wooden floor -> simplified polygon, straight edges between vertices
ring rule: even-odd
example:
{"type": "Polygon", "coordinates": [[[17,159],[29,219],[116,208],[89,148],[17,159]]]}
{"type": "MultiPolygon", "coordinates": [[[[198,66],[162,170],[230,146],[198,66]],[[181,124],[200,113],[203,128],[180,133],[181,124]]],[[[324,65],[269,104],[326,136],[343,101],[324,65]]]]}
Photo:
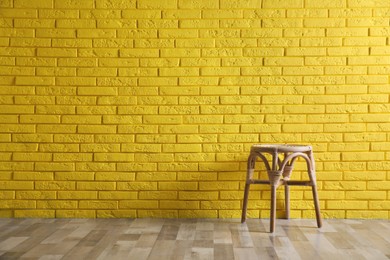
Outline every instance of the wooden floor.
{"type": "Polygon", "coordinates": [[[245,224],[241,224],[239,220],[233,219],[0,219],[0,259],[137,259],[155,259],[159,260],[172,259],[220,259],[224,260],[235,259],[354,259],[390,259],[390,222],[386,220],[325,220],[322,228],[318,229],[314,220],[277,220],[275,234],[268,233],[269,224],[268,220],[249,219],[245,224]]]}

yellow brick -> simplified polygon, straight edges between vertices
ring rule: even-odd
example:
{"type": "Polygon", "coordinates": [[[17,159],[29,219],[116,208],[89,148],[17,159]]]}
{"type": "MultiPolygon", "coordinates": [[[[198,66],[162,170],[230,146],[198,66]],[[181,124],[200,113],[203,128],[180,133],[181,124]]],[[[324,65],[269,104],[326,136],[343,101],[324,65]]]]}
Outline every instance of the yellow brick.
{"type": "Polygon", "coordinates": [[[33,182],[29,181],[0,181],[0,186],[2,190],[32,190],[34,186],[33,182]]]}
{"type": "MultiPolygon", "coordinates": [[[[388,151],[390,143],[386,142],[377,142],[372,144],[372,149],[375,151],[388,151]]],[[[366,150],[368,150],[367,148],[366,150]]]]}
{"type": "Polygon", "coordinates": [[[52,155],[49,153],[14,153],[13,156],[13,160],[16,161],[51,161],[52,159],[52,155]]]}
{"type": "Polygon", "coordinates": [[[372,211],[365,210],[359,211],[356,210],[356,211],[351,210],[346,212],[346,216],[347,218],[356,219],[384,219],[388,218],[388,212],[387,210],[381,211],[380,210],[372,211]]]}
{"type": "Polygon", "coordinates": [[[74,67],[92,67],[97,66],[97,59],[89,58],[58,58],[58,65],[62,67],[64,66],[67,67],[69,66],[74,67]]]}
{"type": "Polygon", "coordinates": [[[161,145],[159,144],[123,144],[122,147],[122,151],[125,152],[141,152],[145,153],[154,152],[161,152],[161,145]]]}
{"type": "Polygon", "coordinates": [[[344,41],[344,45],[347,46],[382,46],[386,45],[386,38],[382,37],[366,37],[368,38],[356,37],[355,38],[349,37],[351,38],[346,38],[344,41]]]}
{"type": "Polygon", "coordinates": [[[16,194],[16,199],[33,200],[51,199],[53,200],[57,198],[56,193],[56,191],[17,191],[16,194]]]}
{"type": "MultiPolygon", "coordinates": [[[[169,10],[163,10],[162,15],[163,18],[169,18],[167,19],[178,18],[183,18],[190,19],[201,18],[201,10],[173,10],[175,11],[169,10]]],[[[160,18],[160,15],[158,11],[158,14],[155,13],[154,12],[152,17],[145,17],[148,18],[160,18]]],[[[147,12],[144,13],[148,14],[147,12]]]]}
{"type": "Polygon", "coordinates": [[[138,97],[138,100],[139,104],[146,105],[154,105],[161,104],[165,105],[170,104],[176,104],[178,103],[177,98],[171,97],[138,97]]]}
{"type": "Polygon", "coordinates": [[[326,107],[326,111],[329,113],[364,113],[368,112],[368,105],[364,104],[344,104],[342,105],[327,105],[326,107]]]}
{"type": "Polygon", "coordinates": [[[38,190],[74,190],[76,185],[75,184],[74,182],[66,181],[36,181],[35,184],[35,189],[38,190]]]}
{"type": "Polygon", "coordinates": [[[47,76],[76,76],[76,70],[72,68],[37,68],[36,71],[36,75],[47,76]]]}
{"type": "MultiPolygon", "coordinates": [[[[94,115],[99,114],[115,114],[116,112],[116,107],[114,106],[78,106],[77,109],[77,114],[90,114],[94,115]]],[[[71,112],[64,112],[64,114],[74,114],[71,112]]],[[[66,108],[69,108],[67,109],[73,108],[72,106],[66,108]]]]}
{"type": "Polygon", "coordinates": [[[134,156],[133,154],[119,153],[100,153],[94,155],[94,161],[98,162],[102,161],[111,162],[118,162],[123,161],[125,162],[134,161],[134,156]]]}
{"type": "Polygon", "coordinates": [[[145,9],[161,9],[159,10],[168,9],[176,9],[177,7],[177,0],[161,0],[163,1],[156,2],[152,0],[140,0],[138,3],[138,8],[145,9]]]}
{"type": "Polygon", "coordinates": [[[80,76],[116,76],[117,74],[117,69],[115,68],[81,68],[77,69],[77,75],[80,76]]]}
{"type": "MultiPolygon", "coordinates": [[[[327,51],[329,55],[335,56],[356,55],[368,55],[369,51],[370,50],[366,47],[356,47],[354,46],[353,48],[347,47],[331,47],[327,48],[327,51]]],[[[322,60],[315,59],[311,59],[307,61],[312,65],[314,65],[320,63],[325,64],[329,64],[329,65],[333,62],[338,64],[336,65],[340,65],[345,64],[345,58],[328,58],[327,60],[321,59],[322,60]]]]}
{"type": "Polygon", "coordinates": [[[98,198],[97,191],[58,191],[58,199],[77,200],[91,200],[96,199],[98,198]]]}
{"type": "Polygon", "coordinates": [[[0,151],[5,151],[10,152],[14,151],[23,152],[36,152],[38,149],[38,145],[36,144],[26,144],[8,143],[0,143],[0,151]]]}
{"type": "Polygon", "coordinates": [[[100,182],[97,181],[93,182],[77,182],[77,190],[88,190],[92,191],[107,190],[115,190],[116,184],[115,182],[100,182]]]}
{"type": "MultiPolygon", "coordinates": [[[[220,198],[223,200],[241,200],[243,197],[243,192],[241,191],[221,191],[220,194],[220,198]]],[[[249,195],[249,200],[260,200],[260,193],[256,192],[251,192],[249,195]]]]}
{"type": "Polygon", "coordinates": [[[344,135],[345,141],[349,142],[352,141],[354,142],[359,141],[385,141],[386,139],[386,135],[382,133],[363,133],[365,134],[359,133],[345,133],[344,135]]]}
{"type": "Polygon", "coordinates": [[[226,115],[225,118],[225,122],[228,123],[254,123],[263,122],[264,120],[264,116],[260,115],[226,115]]]}
{"type": "Polygon", "coordinates": [[[52,200],[48,200],[46,201],[38,201],[37,204],[37,208],[40,209],[73,209],[78,207],[78,202],[76,201],[62,201],[52,200]]]}
{"type": "Polygon", "coordinates": [[[364,95],[347,95],[346,100],[349,103],[385,103],[388,102],[384,100],[387,100],[386,95],[382,94],[368,94],[364,95]]]}
{"type": "MultiPolygon", "coordinates": [[[[9,134],[0,134],[0,142],[11,142],[11,135],[9,134]]],[[[5,158],[7,157],[5,156],[10,156],[9,154],[5,155],[6,154],[2,154],[2,157],[5,158]]]]}
{"type": "Polygon", "coordinates": [[[87,115],[89,116],[83,115],[65,115],[63,116],[62,117],[62,123],[69,124],[75,123],[78,124],[97,124],[101,123],[102,119],[102,117],[101,116],[93,115],[87,115]]]}
{"type": "Polygon", "coordinates": [[[62,20],[58,20],[56,23],[56,27],[59,28],[95,28],[96,26],[96,22],[92,20],[82,19],[66,19],[62,20]]]}
{"type": "Polygon", "coordinates": [[[158,201],[148,200],[127,200],[123,201],[119,201],[119,206],[120,210],[122,208],[128,209],[130,208],[139,209],[157,209],[159,204],[158,201]]]}
{"type": "Polygon", "coordinates": [[[59,218],[95,218],[96,216],[95,210],[56,210],[56,217],[59,218]]]}
{"type": "Polygon", "coordinates": [[[155,39],[150,39],[146,40],[142,39],[137,39],[139,40],[135,40],[134,43],[136,48],[173,48],[175,44],[174,40],[170,39],[163,39],[159,40],[155,39]]]}
{"type": "Polygon", "coordinates": [[[159,57],[159,50],[157,49],[146,49],[148,50],[142,49],[121,49],[120,52],[120,57],[159,57]]]}
{"type": "Polygon", "coordinates": [[[367,189],[370,190],[388,190],[390,186],[390,181],[369,181],[367,184],[367,189]]]}
{"type": "Polygon", "coordinates": [[[243,105],[242,111],[246,114],[282,114],[282,106],[280,105],[269,106],[255,105],[243,105]]]}
{"type": "Polygon", "coordinates": [[[117,163],[117,169],[121,171],[155,171],[157,170],[157,166],[156,163],[140,163],[134,162],[136,163],[117,163]]]}
{"type": "Polygon", "coordinates": [[[76,180],[94,180],[94,174],[90,172],[55,172],[54,177],[55,175],[55,180],[71,180],[69,181],[76,180]]]}
{"type": "Polygon", "coordinates": [[[356,152],[343,152],[342,155],[342,160],[345,161],[383,161],[385,156],[383,152],[358,152],[354,151],[356,152]]]}
{"type": "Polygon", "coordinates": [[[116,115],[104,115],[103,118],[103,123],[106,124],[140,124],[142,123],[142,119],[141,116],[134,116],[116,115]]]}
{"type": "Polygon", "coordinates": [[[198,164],[196,163],[187,163],[176,162],[172,163],[159,163],[158,166],[158,170],[161,171],[196,171],[198,168],[198,164]]]}
{"type": "Polygon", "coordinates": [[[390,205],[388,201],[370,201],[369,203],[369,207],[370,209],[379,210],[386,210],[390,208],[390,205]]]}
{"type": "Polygon", "coordinates": [[[356,123],[352,123],[348,124],[325,124],[324,127],[324,131],[327,132],[361,132],[365,130],[366,129],[365,124],[361,123],[362,124],[356,123]]]}
{"type": "Polygon", "coordinates": [[[55,218],[55,210],[15,210],[14,213],[14,217],[17,218],[55,218]]]}
{"type": "Polygon", "coordinates": [[[76,168],[75,167],[74,163],[50,162],[38,162],[36,163],[35,164],[35,170],[40,171],[72,171],[76,168]]]}
{"type": "MultiPolygon", "coordinates": [[[[23,116],[23,114],[20,118],[20,122],[23,123],[60,123],[60,116],[52,115],[27,115],[23,116]]],[[[49,135],[39,135],[35,137],[39,139],[41,138],[39,137],[49,137],[51,136],[49,135]]],[[[49,139],[45,141],[48,142],[50,138],[49,139]]],[[[44,138],[42,141],[44,141],[45,142],[44,138]]]]}
{"type": "Polygon", "coordinates": [[[27,85],[41,85],[39,86],[48,85],[54,85],[54,78],[52,77],[35,77],[21,76],[17,76],[16,79],[16,85],[24,86],[27,85]]]}
{"type": "Polygon", "coordinates": [[[385,200],[387,195],[385,191],[346,191],[346,199],[363,200],[385,200]]]}
{"type": "Polygon", "coordinates": [[[81,133],[88,133],[101,134],[116,133],[116,126],[112,125],[80,125],[78,128],[78,132],[81,133]]]}
{"type": "MultiPolygon", "coordinates": [[[[0,50],[0,54],[3,56],[28,56],[28,57],[36,55],[35,54],[35,48],[22,48],[16,47],[14,48],[10,47],[8,48],[3,48],[0,50]]],[[[0,30],[0,34],[1,36],[1,32],[0,30]]],[[[6,35],[8,35],[7,32],[6,35]]]]}
{"type": "Polygon", "coordinates": [[[287,2],[282,0],[273,1],[271,0],[264,0],[263,5],[264,8],[303,8],[303,1],[299,0],[292,0],[287,2]]]}
{"type": "Polygon", "coordinates": [[[210,143],[217,142],[217,135],[213,134],[206,134],[198,135],[192,134],[194,135],[179,135],[177,139],[177,143],[210,143]]]}
{"type": "Polygon", "coordinates": [[[115,171],[117,172],[98,172],[95,174],[95,178],[96,180],[105,181],[126,181],[135,180],[135,173],[129,172],[121,172],[115,171]]]}
{"type": "Polygon", "coordinates": [[[283,132],[287,132],[291,133],[298,132],[302,133],[309,132],[323,132],[323,125],[321,124],[308,124],[304,125],[300,124],[283,124],[282,129],[283,132]]]}
{"type": "Polygon", "coordinates": [[[202,180],[217,180],[217,176],[215,173],[211,172],[179,172],[178,175],[177,179],[181,181],[185,181],[202,180]]]}
{"type": "Polygon", "coordinates": [[[167,125],[162,125],[160,126],[159,127],[159,132],[162,133],[197,133],[198,131],[198,127],[195,125],[173,125],[165,126],[167,125]]]}
{"type": "Polygon", "coordinates": [[[215,161],[215,156],[212,154],[200,153],[202,154],[194,153],[175,153],[174,159],[175,157],[175,161],[182,162],[191,162],[208,161],[215,161]]]}
{"type": "MultiPolygon", "coordinates": [[[[325,106],[317,105],[285,105],[284,108],[284,112],[287,113],[298,114],[303,113],[312,114],[320,114],[325,112],[325,106]]],[[[318,115],[315,116],[319,117],[318,115]]]]}
{"type": "Polygon", "coordinates": [[[179,24],[179,27],[182,28],[218,28],[219,26],[218,20],[207,19],[195,20],[190,19],[186,20],[181,20],[179,24]]]}
{"type": "Polygon", "coordinates": [[[218,198],[218,192],[210,192],[198,191],[194,192],[190,191],[180,191],[179,194],[179,199],[182,200],[217,200],[218,198]]]}
{"type": "MultiPolygon", "coordinates": [[[[370,174],[366,174],[366,172],[348,172],[344,173],[344,178],[345,180],[358,181],[368,181],[373,180],[380,181],[385,179],[386,178],[386,174],[382,171],[380,171],[374,172],[370,171],[370,174]]],[[[377,183],[375,182],[368,182],[367,185],[370,189],[372,187],[377,183]]],[[[385,183],[383,182],[377,182],[380,183],[385,183]]]]}
{"type": "Polygon", "coordinates": [[[46,18],[78,18],[79,16],[78,10],[64,10],[46,9],[40,9],[39,12],[39,17],[46,18]]]}
{"type": "Polygon", "coordinates": [[[192,153],[196,152],[200,152],[202,151],[201,146],[200,144],[163,144],[163,152],[192,152],[192,153]]]}
{"type": "Polygon", "coordinates": [[[157,190],[157,182],[137,182],[131,181],[133,182],[118,182],[117,185],[117,190],[128,190],[141,191],[148,190],[146,191],[153,190],[157,190]]]}
{"type": "Polygon", "coordinates": [[[32,171],[34,167],[32,162],[21,162],[17,163],[13,162],[0,162],[0,170],[11,171],[9,170],[16,171],[32,171]]]}
{"type": "MultiPolygon", "coordinates": [[[[60,77],[56,78],[56,85],[71,86],[92,86],[96,85],[96,80],[95,78],[87,77],[79,77],[75,78],[67,77],[60,77]]],[[[96,104],[96,97],[76,97],[78,98],[72,97],[58,97],[57,102],[60,104],[73,104],[73,102],[77,104],[96,104]]]]}
{"type": "Polygon", "coordinates": [[[324,183],[323,188],[326,190],[365,190],[366,188],[366,183],[361,181],[341,181],[343,182],[335,181],[328,181],[324,183]]]}
{"type": "Polygon", "coordinates": [[[197,201],[180,201],[174,200],[176,201],[160,201],[160,208],[163,209],[200,209],[199,202],[197,201]]]}
{"type": "Polygon", "coordinates": [[[53,7],[63,9],[61,8],[68,9],[75,9],[73,8],[80,9],[90,9],[94,7],[94,1],[92,0],[87,0],[80,2],[81,1],[71,0],[55,0],[54,2],[55,6],[53,7]]]}
{"type": "Polygon", "coordinates": [[[221,181],[219,182],[203,182],[199,183],[199,190],[237,190],[239,185],[237,182],[221,181]]]}
{"type": "Polygon", "coordinates": [[[137,172],[136,180],[139,181],[172,181],[176,180],[176,173],[172,172],[139,172],[138,174],[137,172]]]}
{"type": "MultiPolygon", "coordinates": [[[[53,135],[51,134],[13,134],[12,137],[12,141],[15,142],[38,143],[49,143],[53,142],[53,135]]],[[[45,157],[42,156],[42,160],[48,160],[43,158],[45,157]]]]}
{"type": "Polygon", "coordinates": [[[160,182],[158,188],[159,186],[159,190],[197,190],[198,184],[195,182],[160,182]]]}
{"type": "Polygon", "coordinates": [[[14,6],[18,8],[22,8],[26,7],[31,8],[53,8],[53,4],[52,0],[35,1],[21,0],[15,0],[14,2],[14,6]]]}
{"type": "Polygon", "coordinates": [[[28,172],[22,171],[24,172],[14,172],[13,175],[13,179],[16,180],[53,180],[53,173],[49,172],[28,172]]]}
{"type": "Polygon", "coordinates": [[[117,209],[118,207],[118,202],[114,201],[106,201],[100,200],[98,201],[84,200],[79,202],[79,208],[82,209],[117,209]]]}
{"type": "Polygon", "coordinates": [[[108,9],[121,9],[119,8],[130,9],[135,8],[136,4],[136,1],[123,1],[119,0],[111,1],[103,0],[99,0],[95,2],[95,4],[97,8],[108,9]]]}
{"type": "Polygon", "coordinates": [[[12,1],[8,0],[4,1],[3,0],[0,4],[1,7],[12,7],[12,1]]]}
{"type": "MultiPolygon", "coordinates": [[[[13,157],[12,153],[8,152],[9,153],[0,153],[1,157],[0,158],[2,158],[2,161],[11,161],[12,155],[13,157]]],[[[11,140],[10,138],[9,141],[7,138],[7,140],[3,140],[6,141],[10,142],[11,140]]]]}
{"type": "Polygon", "coordinates": [[[115,163],[108,163],[90,162],[76,162],[76,170],[79,171],[114,171],[115,167],[115,163]]]}
{"type": "Polygon", "coordinates": [[[219,214],[219,218],[225,218],[229,219],[236,218],[240,218],[242,213],[242,211],[240,210],[218,210],[219,214]]]}
{"type": "MultiPolygon", "coordinates": [[[[149,200],[173,200],[177,199],[177,192],[175,191],[144,191],[139,192],[139,199],[144,200],[144,199],[149,200]]],[[[137,198],[132,198],[135,199],[137,198]]]]}
{"type": "Polygon", "coordinates": [[[63,143],[92,143],[93,137],[92,135],[88,135],[70,134],[55,134],[54,137],[54,142],[63,143]]]}
{"type": "Polygon", "coordinates": [[[240,209],[240,201],[202,201],[201,204],[201,209],[240,209]]]}
{"type": "MultiPolygon", "coordinates": [[[[13,191],[1,191],[0,194],[0,199],[4,200],[5,199],[15,199],[15,194],[15,192],[13,191]]],[[[16,198],[17,199],[27,199],[29,198],[17,197],[16,198]]]]}

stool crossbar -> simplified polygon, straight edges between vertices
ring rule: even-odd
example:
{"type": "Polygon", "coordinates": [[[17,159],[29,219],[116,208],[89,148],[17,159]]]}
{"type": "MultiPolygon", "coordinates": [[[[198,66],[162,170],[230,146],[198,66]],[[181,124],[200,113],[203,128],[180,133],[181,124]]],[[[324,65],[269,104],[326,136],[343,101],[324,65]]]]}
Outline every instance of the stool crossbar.
{"type": "Polygon", "coordinates": [[[245,187],[241,223],[245,222],[247,209],[249,192],[251,184],[268,184],[271,188],[271,200],[270,223],[270,232],[273,233],[275,229],[276,207],[276,190],[279,186],[283,185],[285,189],[285,205],[286,217],[288,220],[290,213],[290,190],[289,186],[311,186],[315,209],[317,224],[319,228],[322,226],[322,222],[320,214],[319,202],[316,185],[315,165],[312,147],[304,145],[253,145],[248,158],[246,182],[245,187]],[[299,181],[301,180],[290,180],[295,161],[300,157],[303,158],[306,162],[309,180],[299,181]],[[257,179],[253,179],[253,176],[256,162],[259,157],[264,164],[268,175],[268,180],[257,179]],[[270,163],[265,155],[265,154],[269,154],[273,157],[270,163]],[[283,159],[279,158],[279,154],[283,154],[283,159]]]}

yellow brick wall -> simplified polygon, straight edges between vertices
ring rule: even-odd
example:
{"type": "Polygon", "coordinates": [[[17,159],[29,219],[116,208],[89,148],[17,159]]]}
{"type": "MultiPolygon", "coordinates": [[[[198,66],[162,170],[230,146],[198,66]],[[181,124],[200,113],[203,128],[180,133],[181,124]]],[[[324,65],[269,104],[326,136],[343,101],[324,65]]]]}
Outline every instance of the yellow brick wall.
{"type": "MultiPolygon", "coordinates": [[[[312,144],[315,150],[320,200],[323,216],[330,218],[389,218],[390,204],[390,84],[390,0],[77,0],[0,0],[0,217],[240,217],[247,155],[253,143],[297,143],[312,144]]],[[[292,191],[292,217],[314,218],[310,189],[294,187],[292,191]]],[[[249,217],[268,217],[270,189],[256,186],[251,190],[249,208],[249,217]]],[[[303,168],[299,164],[293,178],[305,178],[303,168]]],[[[279,192],[279,216],[283,214],[282,188],[279,192]]]]}

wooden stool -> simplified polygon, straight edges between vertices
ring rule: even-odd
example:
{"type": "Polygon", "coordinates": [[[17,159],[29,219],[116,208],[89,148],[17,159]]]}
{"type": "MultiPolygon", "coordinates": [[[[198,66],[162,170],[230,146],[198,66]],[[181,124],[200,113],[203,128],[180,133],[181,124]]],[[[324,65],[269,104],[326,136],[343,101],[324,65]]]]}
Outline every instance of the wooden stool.
{"type": "Polygon", "coordinates": [[[322,224],[320,213],[319,203],[316,186],[315,165],[312,148],[311,146],[297,145],[252,145],[248,161],[246,183],[245,188],[241,223],[245,222],[248,201],[249,189],[251,184],[266,184],[271,185],[271,197],[270,232],[273,233],[275,229],[276,203],[276,190],[279,185],[284,185],[285,189],[285,202],[286,218],[289,218],[290,205],[289,204],[289,186],[311,186],[315,208],[317,225],[320,228],[322,224]],[[308,171],[309,179],[308,181],[294,181],[290,179],[294,163],[298,157],[304,158],[306,162],[308,171]],[[256,161],[258,157],[263,161],[267,170],[269,180],[263,180],[253,179],[253,175],[256,161]],[[272,164],[270,164],[264,155],[265,153],[272,154],[272,164]],[[283,161],[279,157],[279,153],[283,153],[283,161]]]}

